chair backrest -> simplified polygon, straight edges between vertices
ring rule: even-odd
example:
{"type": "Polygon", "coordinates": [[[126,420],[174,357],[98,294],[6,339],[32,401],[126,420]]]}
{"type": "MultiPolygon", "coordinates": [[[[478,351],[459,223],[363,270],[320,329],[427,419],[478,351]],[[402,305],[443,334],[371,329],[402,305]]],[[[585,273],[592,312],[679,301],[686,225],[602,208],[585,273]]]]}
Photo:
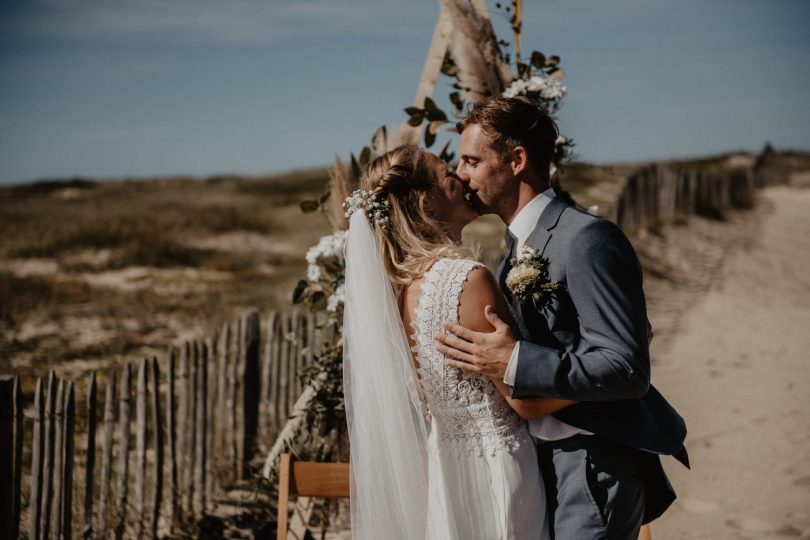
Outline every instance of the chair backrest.
{"type": "Polygon", "coordinates": [[[289,509],[289,499],[290,495],[310,497],[336,498],[348,498],[350,494],[349,473],[349,463],[295,462],[288,452],[280,455],[279,487],[277,524],[277,539],[286,540],[287,536],[289,509]]]}
{"type": "MultiPolygon", "coordinates": [[[[336,498],[346,498],[350,497],[349,463],[298,462],[294,461],[289,453],[282,453],[280,459],[279,490],[277,524],[277,540],[286,540],[288,531],[289,501],[289,495],[311,497],[336,498]]],[[[639,540],[652,540],[651,524],[641,526],[639,540]]]]}

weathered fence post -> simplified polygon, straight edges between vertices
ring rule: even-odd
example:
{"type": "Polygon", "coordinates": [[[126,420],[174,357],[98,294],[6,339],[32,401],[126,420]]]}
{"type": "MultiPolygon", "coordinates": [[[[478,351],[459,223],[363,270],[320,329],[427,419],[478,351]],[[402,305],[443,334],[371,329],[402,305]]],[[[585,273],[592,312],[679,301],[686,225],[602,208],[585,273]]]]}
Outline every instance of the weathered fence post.
{"type": "Polygon", "coordinates": [[[234,324],[234,330],[232,334],[232,346],[228,376],[229,378],[228,393],[230,398],[228,402],[229,421],[231,425],[231,436],[228,450],[231,472],[231,476],[234,481],[241,478],[241,452],[240,441],[244,426],[240,425],[241,417],[239,410],[241,401],[239,379],[241,360],[241,352],[243,344],[242,321],[240,317],[234,324]]]}
{"type": "Polygon", "coordinates": [[[100,494],[99,507],[99,536],[105,537],[108,531],[109,523],[109,501],[111,490],[111,480],[113,434],[115,419],[115,399],[116,375],[113,369],[108,371],[105,395],[104,414],[103,422],[102,455],[99,490],[100,494]]]}
{"type": "Polygon", "coordinates": [[[280,428],[285,425],[289,411],[288,403],[289,399],[288,395],[292,376],[289,369],[289,364],[287,360],[289,356],[290,344],[288,337],[291,322],[289,312],[283,312],[281,318],[277,338],[280,342],[279,347],[278,367],[276,389],[276,425],[280,428]]]}
{"type": "Polygon", "coordinates": [[[305,341],[304,345],[306,348],[306,366],[312,366],[315,356],[317,343],[316,340],[316,314],[311,312],[306,312],[306,324],[305,341]]]}
{"type": "Polygon", "coordinates": [[[197,410],[196,405],[198,397],[199,348],[196,342],[189,343],[190,356],[188,381],[190,389],[188,399],[188,423],[190,427],[188,436],[186,453],[188,457],[188,467],[185,473],[186,486],[188,501],[186,508],[187,512],[194,513],[197,500],[195,491],[196,473],[197,433],[198,429],[197,422],[197,410]]]}
{"type": "Polygon", "coordinates": [[[15,483],[15,472],[14,468],[15,452],[14,434],[15,430],[15,381],[11,378],[0,378],[0,536],[11,538],[16,538],[15,530],[17,527],[14,501],[17,496],[16,491],[20,488],[15,483]]]}
{"type": "Polygon", "coordinates": [[[43,480],[40,493],[41,497],[40,512],[40,528],[39,537],[44,540],[49,538],[50,528],[51,498],[53,492],[52,487],[52,475],[54,451],[54,419],[56,395],[56,379],[55,372],[50,371],[48,381],[48,391],[46,401],[45,428],[45,443],[44,447],[45,453],[43,467],[43,480]]]}
{"type": "Polygon", "coordinates": [[[42,377],[37,379],[34,401],[34,419],[33,434],[29,502],[29,540],[35,540],[39,539],[41,511],[42,474],[45,451],[44,447],[45,439],[45,400],[42,377]]]}
{"type": "Polygon", "coordinates": [[[65,387],[66,383],[63,379],[59,379],[57,389],[56,406],[54,420],[55,425],[54,464],[52,476],[53,482],[54,501],[52,511],[53,536],[59,539],[62,532],[62,519],[61,519],[64,473],[63,475],[64,459],[64,415],[65,387]]]}
{"type": "Polygon", "coordinates": [[[109,520],[110,514],[109,502],[111,494],[111,479],[113,439],[115,417],[116,373],[112,368],[108,373],[108,380],[105,393],[104,416],[104,427],[102,443],[102,457],[99,489],[100,493],[99,508],[99,521],[98,536],[102,538],[108,537],[109,520]]]}
{"type": "Polygon", "coordinates": [[[130,438],[130,426],[131,406],[130,402],[131,384],[131,372],[130,365],[126,364],[122,369],[120,394],[119,423],[119,457],[117,475],[118,484],[117,489],[116,505],[117,517],[114,532],[116,539],[122,539],[125,533],[128,498],[128,485],[130,438]]]}
{"type": "Polygon", "coordinates": [[[218,366],[217,399],[215,413],[216,430],[215,435],[215,452],[220,458],[216,473],[218,485],[222,485],[226,481],[230,481],[229,475],[224,474],[230,471],[221,465],[228,453],[228,444],[231,425],[226,416],[227,410],[228,361],[230,349],[230,325],[224,324],[219,338],[218,349],[219,362],[218,366]]]}
{"type": "Polygon", "coordinates": [[[205,450],[206,422],[206,385],[207,381],[206,370],[206,349],[198,340],[194,344],[195,356],[196,382],[195,403],[195,445],[196,457],[193,472],[194,480],[196,484],[195,491],[194,508],[203,514],[205,508],[205,468],[206,454],[205,450]]]}
{"type": "Polygon", "coordinates": [[[186,481],[186,457],[188,433],[188,411],[190,387],[189,370],[189,360],[190,354],[189,345],[187,342],[182,345],[180,356],[180,364],[178,381],[179,389],[178,401],[177,442],[177,447],[178,489],[182,489],[183,496],[180,500],[181,491],[178,491],[178,502],[183,509],[188,509],[188,498],[190,494],[186,481]]]}
{"type": "Polygon", "coordinates": [[[242,414],[243,416],[242,451],[240,472],[241,478],[249,477],[249,462],[256,448],[256,440],[258,421],[259,385],[260,328],[260,322],[259,313],[254,311],[245,318],[244,349],[241,378],[243,390],[242,414]]]}
{"type": "Polygon", "coordinates": [[[174,348],[170,347],[168,354],[167,381],[167,400],[166,409],[167,421],[166,430],[169,442],[168,447],[168,461],[170,469],[170,480],[169,495],[170,517],[171,528],[172,533],[179,517],[178,508],[178,495],[179,485],[175,426],[176,422],[175,412],[176,402],[174,384],[175,378],[174,374],[175,370],[175,357],[174,348]]]}
{"type": "Polygon", "coordinates": [[[275,382],[271,375],[272,368],[278,347],[277,342],[273,337],[279,314],[275,311],[271,311],[268,316],[265,331],[265,337],[264,352],[261,365],[259,416],[258,428],[259,426],[258,440],[261,451],[266,452],[269,447],[274,429],[273,422],[274,409],[272,401],[271,383],[275,382]]]}
{"type": "Polygon", "coordinates": [[[84,518],[83,538],[88,539],[92,538],[93,534],[92,520],[93,516],[94,483],[95,463],[96,432],[97,428],[97,385],[95,372],[92,372],[89,378],[87,396],[87,447],[86,456],[85,479],[84,518]]]}
{"type": "Polygon", "coordinates": [[[215,341],[209,337],[205,339],[206,359],[206,385],[205,402],[206,406],[205,421],[206,426],[205,437],[206,456],[205,465],[205,497],[208,505],[212,502],[214,489],[213,475],[214,461],[214,454],[213,444],[215,435],[219,435],[214,430],[216,423],[216,417],[215,412],[217,392],[217,372],[216,367],[217,363],[215,341]]]}
{"type": "Polygon", "coordinates": [[[157,358],[153,357],[151,362],[152,402],[151,406],[152,410],[153,443],[154,459],[153,492],[153,502],[151,510],[149,534],[153,538],[157,538],[157,530],[162,499],[163,485],[163,467],[164,461],[163,436],[163,432],[161,420],[160,385],[160,376],[157,358]]]}
{"type": "Polygon", "coordinates": [[[61,484],[63,489],[62,504],[60,511],[60,528],[62,532],[61,538],[65,540],[72,540],[72,508],[73,486],[74,444],[75,414],[75,389],[73,381],[67,381],[65,392],[65,402],[63,412],[64,423],[63,432],[63,475],[61,484]]]}
{"type": "Polygon", "coordinates": [[[292,410],[297,399],[303,389],[299,375],[301,357],[300,353],[301,337],[300,337],[302,313],[299,309],[295,309],[292,313],[291,322],[291,328],[289,336],[290,340],[289,356],[288,360],[290,367],[290,387],[291,391],[289,395],[288,410],[292,410]]]}
{"type": "Polygon", "coordinates": [[[20,528],[22,480],[22,456],[24,433],[24,421],[21,384],[19,376],[15,376],[13,382],[12,396],[14,425],[12,438],[13,442],[13,491],[14,495],[12,500],[13,510],[13,521],[12,538],[19,536],[20,528]]]}
{"type": "Polygon", "coordinates": [[[142,358],[139,363],[137,373],[136,406],[136,442],[135,475],[134,528],[134,534],[136,538],[141,538],[144,515],[144,504],[145,498],[144,487],[146,467],[146,433],[147,429],[146,408],[147,379],[146,358],[142,358]]]}

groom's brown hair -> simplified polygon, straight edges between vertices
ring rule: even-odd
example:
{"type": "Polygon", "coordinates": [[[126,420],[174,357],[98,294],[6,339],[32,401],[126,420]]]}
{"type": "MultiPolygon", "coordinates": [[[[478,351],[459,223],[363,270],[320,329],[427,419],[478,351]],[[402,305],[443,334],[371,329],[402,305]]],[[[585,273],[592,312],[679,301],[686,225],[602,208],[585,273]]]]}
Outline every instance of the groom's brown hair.
{"type": "Polygon", "coordinates": [[[492,139],[494,148],[504,160],[510,151],[518,146],[524,146],[535,171],[545,176],[555,155],[556,141],[559,135],[556,124],[545,109],[535,101],[523,96],[512,98],[487,98],[473,102],[464,118],[456,125],[460,134],[466,127],[476,124],[492,139]]]}

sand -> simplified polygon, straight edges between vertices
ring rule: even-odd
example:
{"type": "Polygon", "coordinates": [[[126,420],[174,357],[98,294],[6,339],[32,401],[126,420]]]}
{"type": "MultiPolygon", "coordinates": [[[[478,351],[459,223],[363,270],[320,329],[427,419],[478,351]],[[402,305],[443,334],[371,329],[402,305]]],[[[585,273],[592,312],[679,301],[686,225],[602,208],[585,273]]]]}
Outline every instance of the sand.
{"type": "MultiPolygon", "coordinates": [[[[650,317],[663,335],[653,341],[653,382],[686,419],[688,429],[687,444],[693,466],[690,472],[668,457],[664,463],[679,497],[671,509],[653,525],[654,539],[810,538],[810,189],[779,187],[764,190],[756,209],[731,217],[732,224],[690,223],[679,236],[699,246],[682,268],[668,267],[650,281],[650,317]]],[[[685,247],[672,246],[673,240],[652,239],[650,249],[644,249],[647,259],[656,249],[683,254],[685,247]]]]}

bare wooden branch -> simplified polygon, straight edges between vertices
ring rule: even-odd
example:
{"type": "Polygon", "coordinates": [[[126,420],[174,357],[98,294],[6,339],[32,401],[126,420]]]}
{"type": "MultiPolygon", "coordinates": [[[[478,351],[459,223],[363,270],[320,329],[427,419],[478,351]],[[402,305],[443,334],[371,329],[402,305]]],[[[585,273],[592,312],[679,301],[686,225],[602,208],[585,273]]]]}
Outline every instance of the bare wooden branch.
{"type": "Polygon", "coordinates": [[[104,427],[102,443],[102,457],[99,490],[100,494],[99,507],[99,537],[104,538],[108,537],[109,519],[110,512],[109,503],[111,491],[111,481],[112,458],[113,436],[115,420],[116,376],[115,370],[110,369],[108,373],[108,380],[105,393],[104,416],[104,427]]]}

